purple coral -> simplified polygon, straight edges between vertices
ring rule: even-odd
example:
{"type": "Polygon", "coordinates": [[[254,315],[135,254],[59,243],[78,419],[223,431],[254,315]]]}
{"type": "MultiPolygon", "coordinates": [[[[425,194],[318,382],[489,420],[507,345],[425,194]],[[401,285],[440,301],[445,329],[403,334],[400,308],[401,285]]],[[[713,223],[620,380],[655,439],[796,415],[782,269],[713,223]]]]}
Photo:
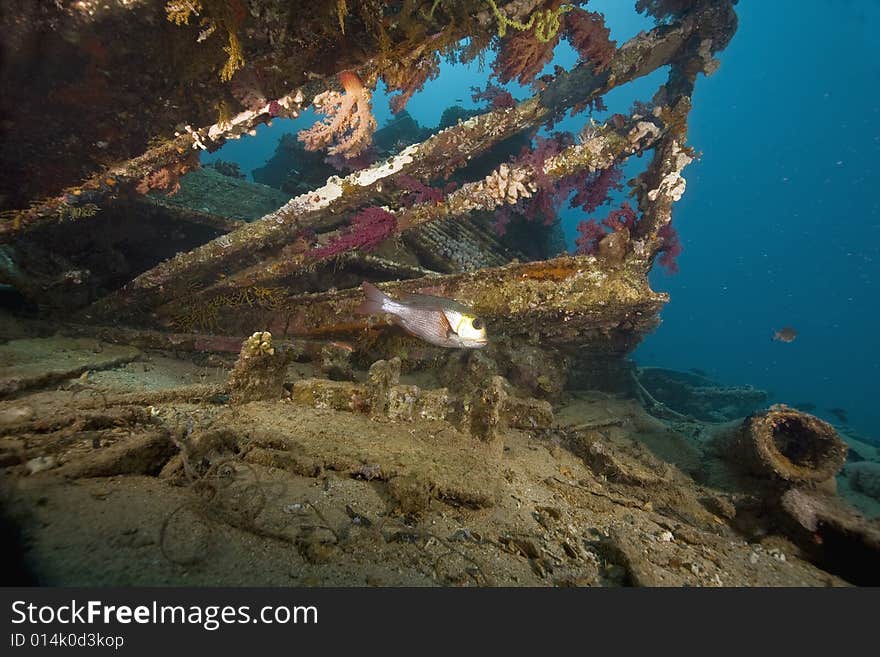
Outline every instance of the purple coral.
{"type": "Polygon", "coordinates": [[[620,231],[625,228],[630,231],[634,229],[638,219],[635,211],[628,202],[623,202],[620,207],[611,211],[607,217],[603,220],[602,224],[613,231],[620,231]]]}
{"type": "Polygon", "coordinates": [[[452,191],[458,186],[453,182],[448,183],[445,188],[435,187],[431,187],[416,178],[404,174],[398,178],[398,182],[401,188],[411,193],[408,198],[403,200],[403,205],[408,208],[421,203],[442,203],[445,195],[452,191]]]}
{"type": "Polygon", "coordinates": [[[355,249],[367,251],[373,250],[393,234],[397,226],[397,220],[395,215],[380,207],[369,207],[352,217],[349,228],[328,244],[313,250],[312,255],[318,259],[328,258],[355,249]]]}
{"type": "Polygon", "coordinates": [[[582,255],[596,254],[599,243],[605,235],[609,234],[608,228],[612,232],[619,232],[625,230],[630,232],[634,229],[638,219],[635,210],[625,201],[620,207],[611,211],[608,216],[599,223],[592,219],[580,222],[577,228],[579,235],[575,240],[576,246],[575,252],[582,255]]]}
{"type": "Polygon", "coordinates": [[[596,253],[598,246],[598,242],[605,236],[606,232],[601,225],[591,219],[580,222],[577,227],[579,235],[575,240],[576,246],[575,253],[582,255],[591,255],[596,253]]]}
{"type": "Polygon", "coordinates": [[[532,150],[525,149],[518,159],[518,164],[530,167],[533,172],[533,181],[538,190],[528,203],[521,208],[523,216],[529,221],[543,220],[544,225],[552,225],[556,220],[558,207],[571,191],[572,180],[567,177],[555,182],[550,177],[545,170],[545,162],[573,143],[573,136],[569,133],[557,132],[549,138],[536,137],[536,147],[532,150]]]}
{"type": "Polygon", "coordinates": [[[472,100],[475,102],[485,101],[489,103],[489,108],[493,110],[500,109],[512,108],[516,106],[516,101],[510,92],[497,85],[488,83],[485,89],[481,91],[479,87],[472,87],[472,100]]]}
{"type": "Polygon", "coordinates": [[[579,207],[588,213],[592,213],[599,207],[607,202],[612,189],[618,190],[622,188],[622,172],[617,164],[611,167],[589,174],[582,175],[578,181],[577,190],[569,205],[574,208],[579,207]]]}
{"type": "MultiPolygon", "coordinates": [[[[579,235],[575,240],[576,246],[575,253],[583,255],[595,255],[598,251],[599,243],[604,237],[612,232],[625,232],[626,236],[635,232],[639,219],[637,213],[628,203],[624,202],[620,207],[613,210],[600,223],[593,219],[581,221],[577,227],[579,235]]],[[[682,251],[682,246],[678,235],[671,223],[667,223],[657,231],[657,236],[661,241],[661,245],[657,252],[660,256],[658,262],[670,275],[678,272],[677,258],[682,251]]]]}
{"type": "Polygon", "coordinates": [[[659,263],[666,269],[669,274],[673,274],[679,271],[677,260],[683,249],[680,239],[677,232],[671,223],[667,223],[658,231],[658,235],[663,241],[662,245],[658,251],[660,255],[659,263]]]}
{"type": "Polygon", "coordinates": [[[510,224],[512,217],[512,207],[507,204],[496,211],[494,219],[493,227],[497,235],[502,236],[506,235],[508,225],[510,224]]]}

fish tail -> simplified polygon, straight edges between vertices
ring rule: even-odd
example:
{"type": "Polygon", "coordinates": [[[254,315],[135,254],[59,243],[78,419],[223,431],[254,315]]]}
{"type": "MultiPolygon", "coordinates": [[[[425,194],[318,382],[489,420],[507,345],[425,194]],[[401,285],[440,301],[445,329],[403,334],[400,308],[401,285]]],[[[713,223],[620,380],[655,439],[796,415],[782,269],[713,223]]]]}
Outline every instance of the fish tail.
{"type": "Polygon", "coordinates": [[[375,286],[368,282],[364,281],[361,286],[365,296],[365,300],[356,308],[355,312],[359,314],[377,314],[385,312],[386,307],[386,303],[390,301],[390,298],[375,286]]]}

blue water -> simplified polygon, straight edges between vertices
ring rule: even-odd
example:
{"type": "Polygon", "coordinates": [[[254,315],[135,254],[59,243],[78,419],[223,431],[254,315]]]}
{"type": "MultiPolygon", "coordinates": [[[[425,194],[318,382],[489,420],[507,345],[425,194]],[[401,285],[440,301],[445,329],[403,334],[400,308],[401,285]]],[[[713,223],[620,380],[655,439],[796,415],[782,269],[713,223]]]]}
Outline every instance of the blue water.
{"type": "MultiPolygon", "coordinates": [[[[690,122],[690,144],[704,156],[686,170],[687,192],[675,209],[674,222],[684,245],[679,274],[652,273],[653,287],[670,292],[672,300],[663,311],[663,325],[634,353],[638,363],[681,369],[696,367],[727,384],[749,384],[770,391],[774,402],[817,404],[816,413],[837,423],[827,408],[845,408],[853,431],[880,439],[880,407],[872,396],[880,373],[880,341],[876,340],[878,283],[880,275],[880,177],[876,168],[880,151],[880,70],[874,26],[880,24],[880,3],[875,0],[742,0],[737,7],[740,29],[720,58],[722,67],[711,77],[698,80],[690,122]],[[770,340],[775,329],[788,325],[798,329],[797,341],[787,344],[770,340]]],[[[410,100],[407,109],[421,125],[436,126],[444,109],[455,102],[471,108],[470,87],[486,85],[490,71],[471,66],[444,64],[439,78],[410,100]]],[[[235,160],[248,172],[271,158],[280,135],[309,126],[316,118],[310,111],[295,121],[279,120],[253,138],[233,142],[206,159],[235,160]]],[[[618,44],[653,24],[633,11],[631,1],[593,0],[589,9],[603,12],[618,44]]],[[[608,94],[609,111],[626,111],[635,99],[649,100],[666,75],[663,70],[608,94]]],[[[380,126],[391,117],[383,88],[375,96],[374,110],[380,126]]],[[[562,224],[571,243],[582,214],[563,210],[562,224]]],[[[553,64],[571,65],[576,57],[563,42],[553,64]]],[[[579,130],[585,119],[581,117],[561,122],[559,129],[579,130]]],[[[531,93],[515,84],[508,87],[520,100],[531,93]]],[[[631,162],[626,173],[633,176],[646,162],[631,162]]]]}

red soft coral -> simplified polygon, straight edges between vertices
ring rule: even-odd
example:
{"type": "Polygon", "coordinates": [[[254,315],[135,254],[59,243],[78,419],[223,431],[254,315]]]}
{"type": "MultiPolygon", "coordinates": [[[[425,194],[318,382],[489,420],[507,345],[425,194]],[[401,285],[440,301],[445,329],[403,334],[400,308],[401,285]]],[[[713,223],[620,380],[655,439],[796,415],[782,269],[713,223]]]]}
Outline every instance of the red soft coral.
{"type": "MultiPolygon", "coordinates": [[[[518,204],[517,211],[529,221],[541,221],[545,225],[551,225],[557,220],[557,209],[573,188],[573,180],[570,176],[554,182],[545,171],[545,164],[548,159],[554,156],[573,143],[573,137],[570,133],[556,132],[549,138],[535,137],[536,144],[534,149],[525,148],[516,161],[517,165],[530,167],[533,172],[533,183],[538,189],[531,198],[518,204]]],[[[496,221],[495,228],[500,235],[504,234],[511,217],[509,213],[496,221]]]]}
{"type": "Polygon", "coordinates": [[[164,192],[168,196],[174,196],[180,189],[180,178],[189,171],[199,167],[197,155],[193,154],[180,162],[171,164],[149,173],[142,177],[134,189],[137,193],[143,195],[153,190],[164,192]]]}
{"type": "Polygon", "coordinates": [[[623,202],[619,208],[612,210],[609,214],[603,221],[603,225],[614,231],[619,231],[625,228],[631,232],[634,228],[638,219],[635,211],[628,202],[623,202]]]}
{"type": "Polygon", "coordinates": [[[559,32],[545,42],[541,42],[532,31],[528,30],[510,35],[501,40],[499,51],[492,65],[495,77],[503,84],[516,79],[522,84],[527,84],[533,81],[545,66],[552,60],[554,48],[559,42],[559,32]]]}
{"type": "Polygon", "coordinates": [[[596,253],[598,246],[598,242],[605,236],[606,232],[601,225],[592,220],[586,220],[580,222],[577,227],[579,235],[575,240],[576,246],[575,253],[583,255],[591,255],[596,253]]]}
{"type": "Polygon", "coordinates": [[[395,215],[379,207],[369,207],[352,217],[349,228],[339,236],[328,244],[313,250],[312,254],[317,260],[341,254],[354,249],[369,251],[376,248],[389,237],[393,234],[397,226],[397,220],[395,215]]]}
{"type": "Polygon", "coordinates": [[[400,64],[389,68],[384,72],[383,76],[389,91],[399,91],[400,93],[392,97],[389,102],[392,113],[397,114],[403,111],[411,97],[423,88],[427,81],[435,79],[439,75],[440,59],[438,53],[433,53],[410,64],[400,64]]]}
{"type": "Polygon", "coordinates": [[[658,235],[663,241],[662,245],[658,252],[660,255],[659,263],[671,274],[679,272],[677,261],[677,257],[681,254],[683,248],[676,230],[669,222],[658,231],[658,235]]]}
{"type": "Polygon", "coordinates": [[[606,218],[600,223],[592,219],[580,222],[577,228],[579,235],[576,239],[576,254],[597,254],[599,243],[609,232],[619,232],[626,231],[627,236],[634,229],[638,220],[636,212],[628,203],[624,202],[619,208],[612,210],[606,218]]]}
{"type": "Polygon", "coordinates": [[[490,110],[512,108],[516,106],[516,101],[512,95],[508,91],[497,85],[488,82],[485,90],[480,90],[478,86],[470,88],[473,92],[472,97],[473,102],[488,101],[490,110]]]}
{"type": "Polygon", "coordinates": [[[589,12],[578,8],[571,11],[565,16],[564,33],[565,37],[578,53],[581,61],[590,63],[597,70],[603,70],[608,67],[615,53],[616,43],[609,38],[611,32],[605,25],[603,14],[595,12],[589,12]]]}
{"type": "Polygon", "coordinates": [[[325,163],[329,164],[339,171],[347,172],[358,171],[374,165],[379,160],[379,156],[374,146],[371,145],[355,156],[349,157],[339,154],[328,155],[325,159],[325,163]]]}
{"type": "Polygon", "coordinates": [[[400,188],[410,193],[402,202],[405,207],[411,207],[416,204],[427,203],[439,204],[443,202],[445,195],[449,194],[457,187],[457,183],[453,182],[449,182],[442,188],[432,187],[409,175],[401,175],[398,179],[398,183],[400,188]]]}
{"type": "Polygon", "coordinates": [[[621,182],[623,174],[618,165],[616,164],[606,169],[582,176],[577,187],[577,191],[569,203],[572,208],[581,207],[586,213],[591,213],[609,200],[609,194],[612,189],[619,190],[623,188],[621,182]]]}

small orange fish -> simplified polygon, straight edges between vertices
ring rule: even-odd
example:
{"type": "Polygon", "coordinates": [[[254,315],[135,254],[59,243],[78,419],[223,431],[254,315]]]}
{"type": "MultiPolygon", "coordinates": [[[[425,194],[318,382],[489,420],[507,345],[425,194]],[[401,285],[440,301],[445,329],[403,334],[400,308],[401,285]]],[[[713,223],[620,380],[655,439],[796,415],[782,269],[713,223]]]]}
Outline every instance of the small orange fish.
{"type": "Polygon", "coordinates": [[[773,336],[773,340],[787,343],[791,343],[795,340],[797,336],[797,332],[794,328],[786,326],[776,331],[773,336]]]}

